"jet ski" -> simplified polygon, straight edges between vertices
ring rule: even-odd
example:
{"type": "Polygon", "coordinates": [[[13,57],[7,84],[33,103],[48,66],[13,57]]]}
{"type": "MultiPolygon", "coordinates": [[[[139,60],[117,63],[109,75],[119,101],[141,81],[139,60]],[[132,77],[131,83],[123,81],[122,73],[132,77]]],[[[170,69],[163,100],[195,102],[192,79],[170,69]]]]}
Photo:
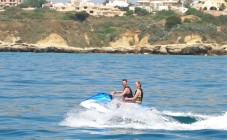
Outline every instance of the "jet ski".
{"type": "Polygon", "coordinates": [[[147,110],[160,115],[165,121],[175,121],[186,124],[191,124],[197,121],[197,118],[196,118],[192,116],[176,116],[160,113],[162,112],[157,111],[154,107],[150,107],[145,105],[141,105],[136,103],[128,103],[123,101],[122,97],[112,97],[110,94],[106,93],[99,92],[94,95],[86,99],[82,102],[79,105],[87,109],[92,110],[99,112],[106,113],[113,111],[116,109],[121,109],[119,108],[124,107],[124,110],[127,109],[131,110],[130,109],[134,110],[136,109],[144,111],[144,110],[147,111],[147,110]]]}
{"type": "Polygon", "coordinates": [[[106,93],[99,92],[94,95],[86,99],[84,100],[86,101],[81,102],[80,105],[81,106],[88,109],[95,110],[101,112],[107,112],[112,106],[111,102],[115,101],[116,108],[119,108],[121,104],[125,104],[127,106],[135,107],[139,109],[147,109],[152,110],[152,108],[148,106],[142,105],[140,105],[136,103],[125,103],[121,97],[112,97],[110,94],[106,93]]]}

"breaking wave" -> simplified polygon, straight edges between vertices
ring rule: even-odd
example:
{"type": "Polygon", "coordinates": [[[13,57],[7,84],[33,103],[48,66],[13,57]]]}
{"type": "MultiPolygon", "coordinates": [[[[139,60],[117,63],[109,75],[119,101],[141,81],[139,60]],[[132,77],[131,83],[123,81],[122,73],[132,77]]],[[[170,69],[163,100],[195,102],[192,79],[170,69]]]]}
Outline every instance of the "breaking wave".
{"type": "Polygon", "coordinates": [[[154,108],[150,109],[142,109],[135,105],[121,104],[119,108],[118,103],[117,102],[113,102],[109,105],[109,109],[105,112],[100,112],[98,111],[85,109],[81,107],[77,107],[68,112],[65,119],[59,124],[63,126],[73,127],[77,127],[82,128],[80,127],[103,128],[124,128],[139,129],[152,129],[156,130],[160,129],[165,130],[191,130],[212,129],[227,130],[227,123],[223,123],[227,120],[227,112],[223,112],[222,114],[217,115],[209,115],[197,114],[190,112],[177,112],[166,110],[168,111],[159,111],[154,108]]]}

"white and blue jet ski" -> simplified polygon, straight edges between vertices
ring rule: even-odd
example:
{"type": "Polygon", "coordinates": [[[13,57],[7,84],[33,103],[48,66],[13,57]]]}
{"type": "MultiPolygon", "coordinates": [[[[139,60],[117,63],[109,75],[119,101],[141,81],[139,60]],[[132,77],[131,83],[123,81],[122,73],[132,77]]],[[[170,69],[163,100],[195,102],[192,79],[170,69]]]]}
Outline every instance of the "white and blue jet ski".
{"type": "Polygon", "coordinates": [[[115,102],[114,101],[118,103],[115,104],[116,106],[117,109],[122,103],[127,104],[131,106],[134,106],[140,109],[152,109],[152,108],[147,106],[141,105],[139,105],[135,103],[125,103],[121,100],[117,99],[119,100],[115,100],[110,94],[106,93],[98,92],[100,93],[95,94],[95,95],[88,98],[84,101],[80,103],[80,107],[81,106],[88,109],[95,110],[101,112],[108,112],[112,106],[111,102],[115,102]]]}
{"type": "Polygon", "coordinates": [[[106,113],[113,111],[118,108],[121,112],[121,109],[122,107],[125,112],[128,109],[136,110],[147,111],[147,110],[160,115],[165,121],[169,121],[174,120],[181,123],[190,124],[195,122],[198,120],[194,117],[190,116],[174,116],[166,114],[164,114],[156,110],[155,108],[143,105],[140,105],[136,103],[127,103],[120,99],[118,99],[119,97],[114,98],[109,94],[100,92],[86,99],[84,100],[86,101],[81,102],[80,105],[81,106],[87,109],[92,110],[99,112],[106,113]]]}

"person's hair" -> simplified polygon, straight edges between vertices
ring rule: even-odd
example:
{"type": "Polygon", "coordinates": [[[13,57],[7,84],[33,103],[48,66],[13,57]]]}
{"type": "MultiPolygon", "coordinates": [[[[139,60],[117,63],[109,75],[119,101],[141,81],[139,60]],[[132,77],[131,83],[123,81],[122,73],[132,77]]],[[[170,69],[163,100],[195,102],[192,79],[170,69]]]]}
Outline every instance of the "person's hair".
{"type": "Polygon", "coordinates": [[[142,85],[140,81],[136,81],[138,84],[139,82],[140,87],[142,87],[142,85]]]}
{"type": "Polygon", "coordinates": [[[127,79],[123,79],[122,81],[126,81],[127,83],[127,79]]]}

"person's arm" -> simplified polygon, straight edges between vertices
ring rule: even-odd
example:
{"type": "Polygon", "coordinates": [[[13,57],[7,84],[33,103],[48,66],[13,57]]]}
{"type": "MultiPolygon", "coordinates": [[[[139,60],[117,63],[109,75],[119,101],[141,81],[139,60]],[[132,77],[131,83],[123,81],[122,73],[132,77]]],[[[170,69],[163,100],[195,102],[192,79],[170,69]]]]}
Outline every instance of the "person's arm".
{"type": "Polygon", "coordinates": [[[121,91],[115,91],[111,93],[110,94],[110,95],[115,96],[114,94],[118,93],[118,94],[123,92],[121,91]]]}
{"type": "Polygon", "coordinates": [[[136,92],[137,93],[133,96],[135,97],[129,98],[128,99],[126,96],[125,101],[134,101],[139,95],[140,93],[141,95],[141,90],[138,89],[136,92]]]}
{"type": "Polygon", "coordinates": [[[115,94],[112,96],[124,96],[128,91],[129,93],[129,88],[125,88],[123,92],[120,94],[115,94]]]}

